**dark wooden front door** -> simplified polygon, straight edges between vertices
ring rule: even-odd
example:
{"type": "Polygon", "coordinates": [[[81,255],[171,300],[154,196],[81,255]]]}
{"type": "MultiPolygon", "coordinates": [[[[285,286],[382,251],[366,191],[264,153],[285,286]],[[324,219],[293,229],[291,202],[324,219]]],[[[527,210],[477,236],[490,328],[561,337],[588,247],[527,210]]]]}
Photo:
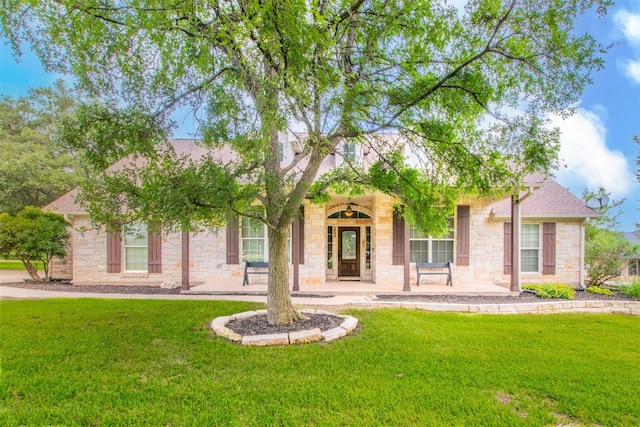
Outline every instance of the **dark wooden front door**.
{"type": "Polygon", "coordinates": [[[339,231],[338,274],[340,276],[360,276],[360,228],[356,227],[339,227],[339,231]]]}

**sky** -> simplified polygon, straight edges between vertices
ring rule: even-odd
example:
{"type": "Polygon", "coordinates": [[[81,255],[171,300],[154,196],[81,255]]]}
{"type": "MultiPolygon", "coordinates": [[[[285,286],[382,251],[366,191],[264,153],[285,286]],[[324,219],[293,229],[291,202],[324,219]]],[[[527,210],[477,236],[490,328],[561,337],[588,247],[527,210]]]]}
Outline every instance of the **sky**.
{"type": "MultiPolygon", "coordinates": [[[[604,45],[614,45],[606,55],[604,68],[592,75],[593,83],[584,90],[575,114],[567,119],[550,117],[553,124],[561,130],[560,166],[555,175],[556,180],[580,198],[584,190],[596,191],[601,187],[611,194],[612,201],[624,199],[618,219],[620,231],[633,231],[640,220],[640,184],[635,177],[636,159],[640,153],[640,145],[633,141],[634,134],[640,136],[640,0],[617,0],[604,17],[582,17],[575,23],[579,32],[588,32],[604,45]]],[[[46,73],[35,55],[29,50],[29,46],[23,46],[23,55],[17,63],[9,47],[0,38],[0,95],[15,97],[26,95],[29,88],[49,86],[61,76],[46,73]]],[[[177,118],[180,125],[174,133],[174,137],[193,137],[188,120],[177,118]]],[[[467,0],[450,0],[456,6],[461,7],[467,0]]]]}

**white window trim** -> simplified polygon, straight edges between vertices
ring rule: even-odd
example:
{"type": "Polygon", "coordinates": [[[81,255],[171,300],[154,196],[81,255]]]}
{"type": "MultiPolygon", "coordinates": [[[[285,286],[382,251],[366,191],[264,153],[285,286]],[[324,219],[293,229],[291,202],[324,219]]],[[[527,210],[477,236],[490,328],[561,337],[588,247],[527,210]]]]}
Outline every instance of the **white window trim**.
{"type": "MultiPolygon", "coordinates": [[[[245,240],[258,240],[261,238],[253,237],[246,238],[243,236],[244,226],[244,220],[246,219],[251,220],[246,217],[241,217],[240,222],[240,260],[242,263],[246,262],[244,255],[244,244],[245,240]]],[[[263,231],[263,238],[262,236],[264,251],[262,260],[257,262],[268,262],[269,258],[269,242],[266,224],[262,223],[261,224],[263,231]]],[[[288,241],[288,262],[291,263],[292,261],[292,226],[289,230],[288,241]]]]}
{"type": "Polygon", "coordinates": [[[522,223],[520,231],[520,268],[522,273],[541,273],[541,256],[542,252],[541,248],[542,242],[542,235],[541,237],[542,228],[540,223],[522,223]],[[537,231],[538,237],[537,242],[537,246],[524,246],[523,240],[525,226],[530,226],[532,225],[537,226],[537,231]],[[536,270],[530,271],[524,269],[524,250],[533,250],[537,251],[537,261],[536,270]]]}
{"type": "Polygon", "coordinates": [[[146,224],[137,223],[129,226],[130,227],[125,226],[123,233],[122,243],[123,247],[122,256],[123,260],[124,272],[127,273],[148,273],[148,259],[149,237],[148,229],[146,224]],[[147,260],[145,269],[137,270],[128,269],[127,256],[127,250],[130,248],[145,248],[147,252],[147,260]],[[135,233],[142,231],[141,229],[143,228],[146,239],[146,245],[137,244],[137,245],[127,244],[127,234],[128,236],[127,228],[132,228],[135,227],[136,229],[135,233]]]}
{"type": "MultiPolygon", "coordinates": [[[[451,237],[447,237],[435,238],[431,236],[415,237],[410,237],[409,242],[411,248],[411,241],[426,241],[428,245],[428,261],[420,261],[423,262],[433,262],[433,253],[434,255],[433,244],[435,242],[442,242],[440,241],[452,242],[451,258],[450,262],[453,262],[455,255],[455,226],[451,230],[451,237]]],[[[421,232],[414,227],[416,226],[410,225],[410,236],[413,231],[421,232]]],[[[411,252],[410,248],[410,260],[412,259],[411,252]]],[[[415,261],[411,261],[410,262],[415,264],[415,261]]]]}

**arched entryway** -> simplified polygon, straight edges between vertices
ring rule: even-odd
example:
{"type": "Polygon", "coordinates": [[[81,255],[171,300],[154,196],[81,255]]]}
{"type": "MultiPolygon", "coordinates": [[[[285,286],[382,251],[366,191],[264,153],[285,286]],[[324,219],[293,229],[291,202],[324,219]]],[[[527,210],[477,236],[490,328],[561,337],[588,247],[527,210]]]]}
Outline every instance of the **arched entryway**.
{"type": "Polygon", "coordinates": [[[347,203],[333,206],[327,210],[326,222],[327,226],[327,250],[326,254],[327,264],[327,280],[372,280],[373,255],[372,250],[373,221],[371,209],[356,203],[347,203]]]}

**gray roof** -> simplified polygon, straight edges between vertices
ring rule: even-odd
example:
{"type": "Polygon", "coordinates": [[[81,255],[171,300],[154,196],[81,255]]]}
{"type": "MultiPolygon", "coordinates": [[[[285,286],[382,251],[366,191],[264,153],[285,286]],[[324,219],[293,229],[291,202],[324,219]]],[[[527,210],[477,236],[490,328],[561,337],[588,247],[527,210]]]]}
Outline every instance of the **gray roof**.
{"type": "MultiPolygon", "coordinates": [[[[596,212],[590,208],[581,200],[559,184],[553,178],[538,174],[533,174],[526,177],[524,181],[524,186],[533,188],[533,193],[521,202],[521,217],[526,218],[588,218],[598,216],[596,212]]],[[[511,206],[510,197],[507,197],[493,204],[492,208],[492,212],[495,218],[502,219],[511,217],[511,206]]],[[[524,192],[519,194],[523,197],[528,193],[524,192]]]]}
{"type": "Polygon", "coordinates": [[[628,240],[633,244],[640,244],[640,229],[633,232],[627,232],[623,233],[624,237],[628,240]]]}

